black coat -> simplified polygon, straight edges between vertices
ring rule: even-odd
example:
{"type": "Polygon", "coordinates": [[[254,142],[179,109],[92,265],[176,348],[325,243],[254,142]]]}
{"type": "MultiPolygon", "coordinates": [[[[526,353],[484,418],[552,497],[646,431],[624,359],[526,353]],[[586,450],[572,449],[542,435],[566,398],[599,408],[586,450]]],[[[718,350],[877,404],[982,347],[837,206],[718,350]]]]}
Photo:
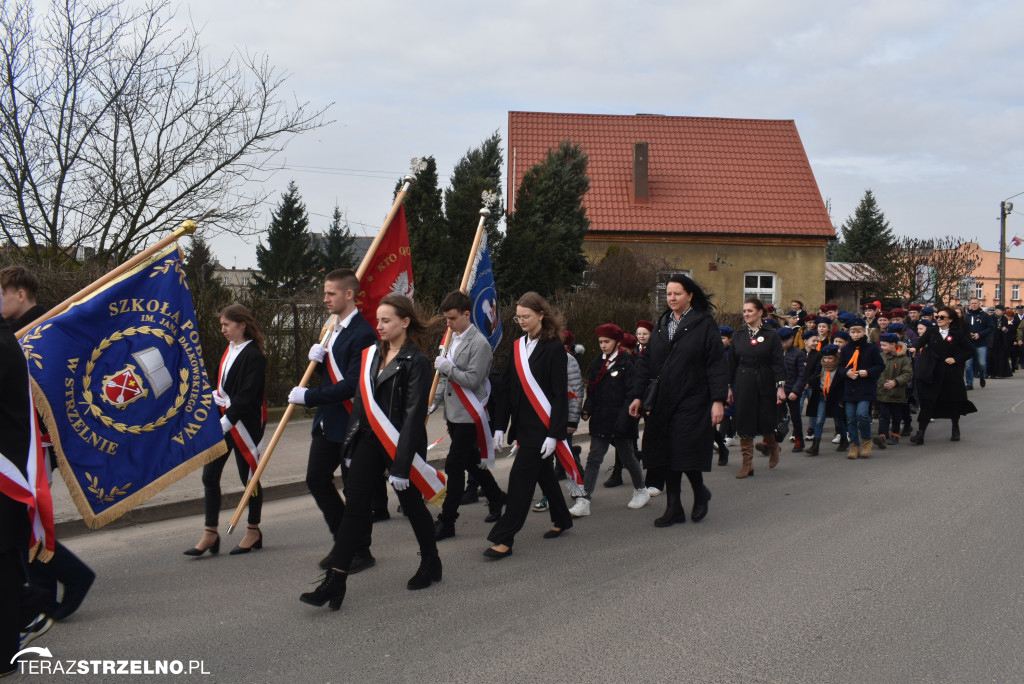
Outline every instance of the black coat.
{"type": "MultiPolygon", "coordinates": [[[[508,426],[508,441],[518,440],[521,445],[538,449],[548,436],[561,441],[567,437],[568,403],[568,380],[566,352],[562,343],[557,339],[540,338],[537,342],[528,360],[531,371],[551,405],[550,426],[546,427],[528,399],[515,368],[514,356],[510,358],[504,377],[505,401],[498,402],[495,429],[501,430],[508,426]]],[[[519,345],[518,339],[512,344],[519,345]]]]}
{"type": "MultiPolygon", "coordinates": [[[[387,344],[380,341],[370,369],[374,399],[400,433],[394,462],[389,469],[392,476],[408,479],[414,457],[417,453],[425,460],[427,451],[426,419],[430,389],[433,377],[432,366],[426,355],[408,340],[398,353],[381,372],[380,366],[387,344]]],[[[357,389],[344,441],[344,452],[347,458],[355,452],[356,436],[362,429],[372,432],[359,391],[357,389]]],[[[358,385],[362,368],[353,378],[358,385]]]]}
{"type": "Polygon", "coordinates": [[[817,404],[817,399],[812,400],[816,390],[820,390],[821,360],[821,353],[816,349],[810,349],[807,353],[806,387],[809,391],[809,395],[806,404],[805,415],[811,417],[816,416],[817,404]]]}
{"type": "Polygon", "coordinates": [[[643,449],[645,464],[649,467],[669,465],[675,471],[711,471],[714,430],[711,420],[712,402],[724,402],[728,396],[728,369],[719,329],[709,312],[692,310],[681,321],[673,339],[668,339],[668,311],[660,317],[650,339],[648,349],[637,360],[633,397],[643,399],[649,380],[660,376],[658,393],[651,413],[646,417],[643,449]]]}
{"type": "Polygon", "coordinates": [[[358,393],[358,381],[362,351],[378,341],[377,334],[367,321],[357,312],[347,327],[336,336],[332,344],[332,352],[340,367],[343,377],[341,382],[333,384],[327,369],[327,359],[316,367],[321,379],[321,387],[308,389],[305,395],[305,406],[316,408],[312,430],[321,425],[325,438],[336,443],[344,441],[349,414],[342,401],[353,399],[358,393]]]}
{"type": "Polygon", "coordinates": [[[634,373],[634,361],[632,356],[620,350],[610,367],[601,373],[606,361],[601,355],[592,362],[587,379],[587,393],[583,408],[583,418],[590,421],[590,434],[608,438],[637,436],[637,420],[629,415],[628,409],[633,397],[634,373]]]}
{"type": "Polygon", "coordinates": [[[799,396],[803,391],[807,383],[807,374],[808,368],[806,352],[794,346],[784,352],[784,364],[786,372],[786,381],[785,390],[787,394],[791,393],[795,393],[799,396]]]}
{"type": "Polygon", "coordinates": [[[993,340],[990,352],[990,362],[986,370],[989,377],[1008,377],[1012,375],[1012,370],[1010,364],[1013,347],[1015,342],[1018,325],[1016,318],[1009,320],[1001,316],[993,318],[995,327],[992,339],[993,340]]]}
{"type": "Polygon", "coordinates": [[[966,362],[974,357],[974,348],[966,334],[960,329],[950,328],[947,337],[941,337],[938,326],[931,326],[918,341],[919,354],[915,368],[914,380],[922,406],[932,405],[934,418],[951,418],[975,412],[977,408],[967,398],[964,376],[966,362]],[[944,361],[952,357],[956,363],[948,364],[944,361]]]}
{"type": "MultiPolygon", "coordinates": [[[[829,392],[826,398],[826,404],[825,408],[826,418],[840,418],[845,420],[845,405],[843,401],[844,386],[846,378],[841,369],[837,368],[833,377],[830,382],[829,392]]],[[[822,391],[821,382],[825,369],[821,366],[819,361],[818,373],[813,383],[809,385],[811,391],[808,400],[807,415],[816,417],[822,391]]]]}
{"type": "Polygon", "coordinates": [[[780,421],[777,394],[778,384],[786,379],[781,341],[769,326],[763,325],[752,340],[747,326],[743,325],[735,333],[729,354],[730,378],[733,389],[736,433],[742,438],[747,438],[774,433],[780,421]]]}
{"type": "MultiPolygon", "coordinates": [[[[230,367],[226,377],[218,382],[231,403],[224,413],[232,424],[241,421],[254,443],[258,445],[263,436],[265,427],[263,412],[267,359],[254,342],[249,342],[241,351],[230,367]]],[[[225,435],[229,448],[233,445],[231,435],[225,435]]]]}
{"type": "Polygon", "coordinates": [[[877,389],[877,378],[885,370],[885,364],[878,347],[870,342],[866,336],[855,342],[851,342],[844,346],[840,352],[839,359],[839,370],[844,374],[853,367],[849,365],[855,352],[859,351],[856,365],[858,370],[867,370],[867,377],[852,379],[845,377],[843,402],[875,401],[877,389]]]}
{"type": "MultiPolygon", "coordinates": [[[[26,477],[31,425],[28,394],[29,390],[28,371],[24,355],[11,327],[6,321],[0,320],[0,387],[4,388],[0,396],[0,452],[26,477]]],[[[0,493],[0,552],[16,549],[23,550],[28,548],[29,536],[29,524],[26,506],[0,493]]],[[[4,597],[5,602],[12,597],[4,597]]]]}

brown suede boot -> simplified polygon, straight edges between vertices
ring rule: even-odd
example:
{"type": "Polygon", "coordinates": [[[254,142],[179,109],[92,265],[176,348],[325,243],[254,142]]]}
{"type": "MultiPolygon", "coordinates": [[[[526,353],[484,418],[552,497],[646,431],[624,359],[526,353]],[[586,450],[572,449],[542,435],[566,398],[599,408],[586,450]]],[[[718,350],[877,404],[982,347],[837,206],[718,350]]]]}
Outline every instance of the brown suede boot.
{"type": "Polygon", "coordinates": [[[860,445],[851,442],[847,454],[847,459],[857,459],[859,455],[860,449],[860,445]]]}
{"type": "Polygon", "coordinates": [[[771,434],[765,438],[769,451],[769,459],[768,463],[770,469],[778,466],[781,447],[776,440],[775,435],[771,434]]]}
{"type": "Polygon", "coordinates": [[[740,443],[742,459],[742,468],[736,476],[737,479],[742,479],[754,475],[753,464],[753,439],[744,439],[740,438],[740,443]]]}
{"type": "Polygon", "coordinates": [[[872,450],[873,444],[872,439],[864,440],[862,438],[861,447],[859,453],[859,458],[870,458],[872,450]]]}

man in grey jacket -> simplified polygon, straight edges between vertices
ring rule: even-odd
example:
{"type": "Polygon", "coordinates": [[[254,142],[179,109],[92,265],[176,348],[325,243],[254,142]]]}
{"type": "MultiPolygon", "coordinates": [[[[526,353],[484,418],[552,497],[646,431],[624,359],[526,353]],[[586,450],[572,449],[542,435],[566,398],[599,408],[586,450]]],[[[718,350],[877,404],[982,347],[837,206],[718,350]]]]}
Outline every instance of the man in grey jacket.
{"type": "Polygon", "coordinates": [[[441,307],[448,327],[452,333],[452,339],[447,351],[435,359],[435,367],[441,377],[431,411],[443,403],[451,444],[446,463],[447,493],[435,527],[436,540],[441,540],[455,535],[454,525],[465,488],[467,470],[471,473],[488,499],[489,513],[485,522],[493,522],[500,518],[505,497],[490,471],[481,466],[481,453],[479,435],[486,431],[488,444],[491,436],[485,407],[489,399],[490,389],[488,378],[492,360],[492,352],[489,342],[470,321],[472,302],[468,295],[457,290],[448,294],[442,302],[441,307]]]}

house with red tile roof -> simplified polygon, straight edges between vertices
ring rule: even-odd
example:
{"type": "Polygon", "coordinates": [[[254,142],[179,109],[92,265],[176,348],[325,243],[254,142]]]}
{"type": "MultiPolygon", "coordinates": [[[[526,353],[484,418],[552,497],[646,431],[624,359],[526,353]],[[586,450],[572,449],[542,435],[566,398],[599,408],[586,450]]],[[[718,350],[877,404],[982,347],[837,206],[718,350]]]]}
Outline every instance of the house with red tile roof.
{"type": "Polygon", "coordinates": [[[825,300],[825,246],[835,232],[793,120],[761,120],[647,115],[564,114],[514,111],[509,113],[507,193],[509,212],[515,210],[515,194],[526,170],[545,159],[549,149],[568,139],[580,145],[588,155],[591,186],[583,201],[591,224],[583,247],[589,259],[599,259],[612,246],[652,252],[668,260],[673,270],[686,272],[715,295],[715,303],[724,311],[739,311],[744,298],[752,295],[785,308],[795,298],[812,307],[825,300]]]}

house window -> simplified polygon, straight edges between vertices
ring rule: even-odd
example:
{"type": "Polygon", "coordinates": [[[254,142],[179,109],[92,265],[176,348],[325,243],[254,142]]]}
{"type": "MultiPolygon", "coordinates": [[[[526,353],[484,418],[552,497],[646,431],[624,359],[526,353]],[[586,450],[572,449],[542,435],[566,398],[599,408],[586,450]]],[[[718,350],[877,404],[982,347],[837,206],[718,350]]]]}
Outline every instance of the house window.
{"type": "Polygon", "coordinates": [[[1012,284],[1012,300],[1020,300],[1020,284],[1012,284]]]}
{"type": "Polygon", "coordinates": [[[994,298],[995,303],[1000,303],[1001,297],[1001,293],[1000,284],[996,283],[994,286],[995,293],[994,298]]]}
{"type": "Polygon", "coordinates": [[[761,300],[766,306],[775,304],[776,278],[775,274],[767,272],[749,272],[744,274],[744,280],[743,299],[755,297],[761,300]]]}
{"type": "Polygon", "coordinates": [[[979,299],[979,300],[984,298],[983,289],[983,284],[979,281],[975,286],[975,298],[979,299]]]}

